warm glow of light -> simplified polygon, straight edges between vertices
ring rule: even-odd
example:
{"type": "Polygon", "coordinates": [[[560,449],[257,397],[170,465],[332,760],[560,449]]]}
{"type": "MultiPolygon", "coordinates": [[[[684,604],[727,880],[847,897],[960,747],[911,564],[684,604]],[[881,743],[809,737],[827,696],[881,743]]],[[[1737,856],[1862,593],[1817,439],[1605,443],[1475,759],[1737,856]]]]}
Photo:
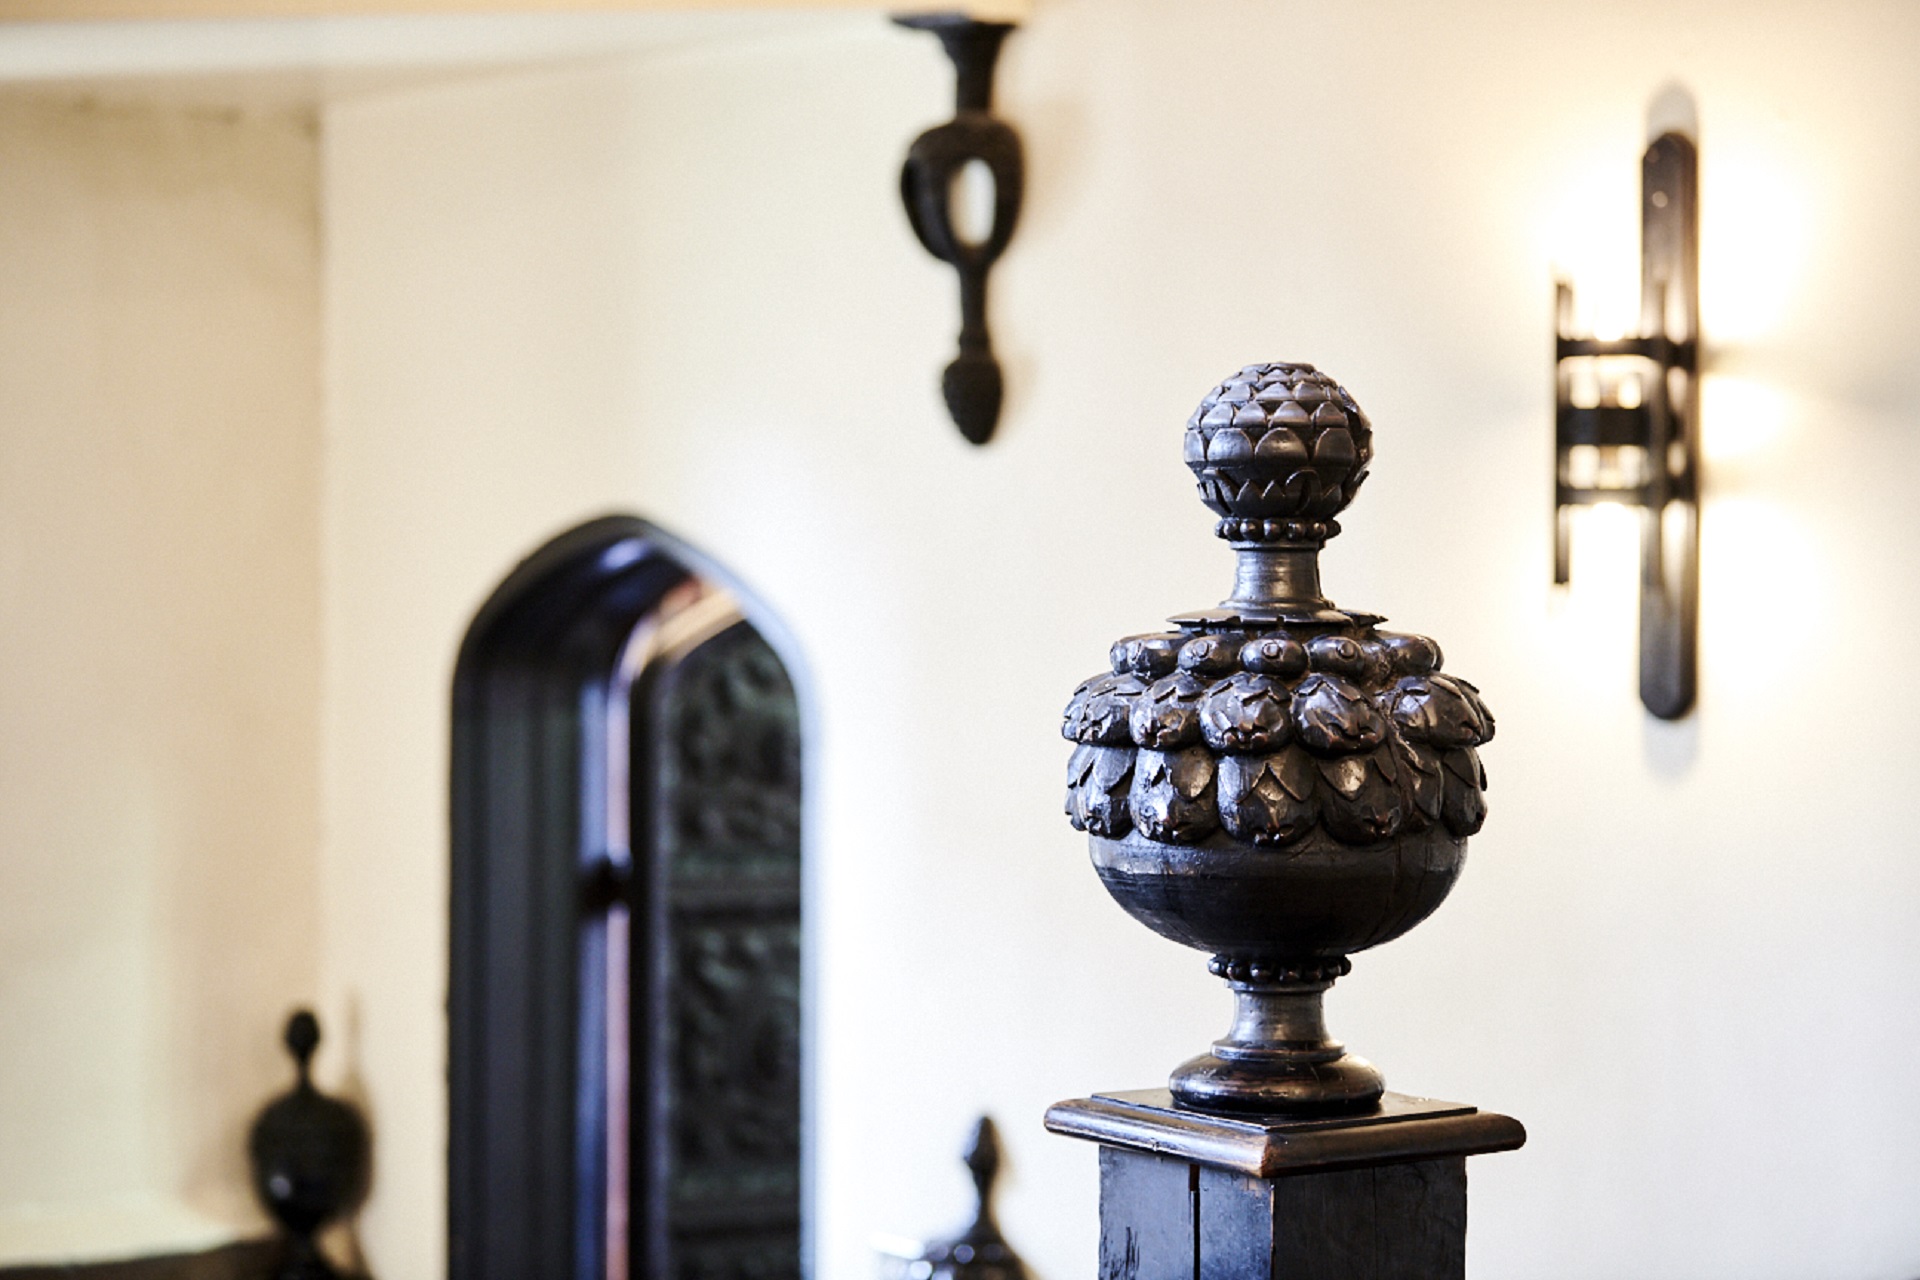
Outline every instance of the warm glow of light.
{"type": "MultiPolygon", "coordinates": [[[[1738,700],[1776,680],[1782,664],[1801,658],[1815,631],[1776,625],[1783,598],[1829,579],[1817,545],[1787,508],[1769,498],[1710,497],[1701,522],[1701,622],[1699,660],[1703,688],[1736,691],[1738,700]],[[1764,645],[1751,642],[1762,631],[1769,637],[1764,645]]],[[[1581,686],[1614,690],[1631,687],[1637,679],[1642,513],[1615,502],[1577,509],[1573,514],[1571,581],[1567,589],[1554,592],[1551,607],[1555,652],[1567,670],[1581,672],[1581,686]]]]}
{"type": "Polygon", "coordinates": [[[1752,456],[1768,448],[1785,433],[1789,407],[1785,394],[1776,386],[1751,379],[1709,374],[1700,379],[1700,420],[1702,449],[1707,461],[1727,461],[1752,456]]]}
{"type": "Polygon", "coordinates": [[[1564,279],[1573,287],[1573,331],[1612,341],[1637,330],[1639,310],[1638,208],[1637,165],[1629,164],[1624,171],[1598,149],[1580,170],[1580,178],[1560,193],[1559,201],[1547,211],[1545,246],[1555,279],[1564,279]]]}
{"type": "Polygon", "coordinates": [[[1638,510],[1616,501],[1603,501],[1575,511],[1574,523],[1575,569],[1588,569],[1594,577],[1609,578],[1620,572],[1638,574],[1638,557],[1639,519],[1638,510]],[[1584,541],[1585,555],[1580,549],[1584,541]]]}
{"type": "Polygon", "coordinates": [[[1731,146],[1703,147],[1701,167],[1700,254],[1702,326],[1708,347],[1749,341],[1770,334],[1787,314],[1807,266],[1810,217],[1808,192],[1814,185],[1814,175],[1793,169],[1785,156],[1731,146]]]}
{"type": "Polygon", "coordinates": [[[1700,577],[1702,606],[1701,663],[1703,681],[1741,688],[1767,687],[1779,679],[1779,672],[1802,654],[1819,632],[1811,628],[1779,625],[1784,600],[1793,600],[1801,608],[1832,605],[1820,598],[1820,585],[1832,581],[1814,542],[1786,506],[1767,498],[1731,496],[1709,499],[1703,516],[1700,577]],[[1753,644],[1752,636],[1765,632],[1765,644],[1753,644]]]}
{"type": "MultiPolygon", "coordinates": [[[[1708,349],[1750,341],[1773,332],[1788,313],[1805,277],[1812,213],[1810,191],[1817,189],[1817,177],[1789,155],[1715,136],[1702,144],[1700,179],[1700,258],[1702,327],[1708,349]]],[[[1575,331],[1608,340],[1639,332],[1641,274],[1640,245],[1641,218],[1638,153],[1623,152],[1614,138],[1608,146],[1591,148],[1574,179],[1542,211],[1542,243],[1554,276],[1573,286],[1575,331]]]]}
{"type": "Polygon", "coordinates": [[[1550,606],[1556,659],[1569,674],[1579,673],[1574,685],[1610,700],[1618,690],[1630,688],[1636,661],[1639,578],[1639,517],[1636,510],[1611,501],[1572,510],[1570,581],[1565,589],[1552,592],[1550,606]]]}

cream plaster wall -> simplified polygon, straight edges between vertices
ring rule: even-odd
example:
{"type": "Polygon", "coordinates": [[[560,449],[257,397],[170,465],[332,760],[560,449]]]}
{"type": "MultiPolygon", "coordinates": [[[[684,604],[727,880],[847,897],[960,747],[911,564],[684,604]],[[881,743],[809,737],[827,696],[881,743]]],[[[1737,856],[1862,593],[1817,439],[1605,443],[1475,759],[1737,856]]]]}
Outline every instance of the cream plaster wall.
{"type": "Polygon", "coordinates": [[[0,610],[0,1263],[196,1247],[260,1225],[246,1188],[243,1145],[251,1112],[289,1076],[277,1039],[288,1006],[316,992],[320,618],[317,156],[311,116],[157,110],[67,94],[9,92],[0,99],[0,610]]]}
{"type": "Polygon", "coordinates": [[[1475,1162],[1471,1265],[1477,1277],[1899,1277],[1920,1271],[1920,1114],[1907,1083],[1920,1038],[1920,871],[1905,810],[1920,746],[1895,673],[1915,661],[1920,308],[1920,11],[1905,3],[1471,5],[1048,0],[1006,51],[1001,100],[1028,141],[1030,202],[994,299],[1012,393],[1000,440],[973,451],[946,425],[933,388],[955,326],[951,278],[913,244],[895,202],[894,169],[913,131],[946,115],[951,83],[933,42],[838,18],[805,39],[355,100],[326,113],[328,492],[326,971],[331,1000],[361,1009],[361,1063],[381,1134],[381,1185],[364,1226],[374,1269],[393,1280],[432,1277],[442,1264],[446,685],[465,620],[517,557],[566,525],[614,507],[655,517],[727,562],[791,624],[811,665],[817,699],[818,1275],[866,1275],[874,1233],[937,1231],[965,1204],[954,1152],[974,1112],[994,1111],[1012,1148],[1003,1221],[1044,1277],[1088,1274],[1096,1235],[1093,1152],[1040,1132],[1042,1108],[1067,1094],[1149,1084],[1223,1029],[1228,1003],[1201,960],[1151,937],[1105,901],[1059,808],[1058,706],[1115,637],[1226,593],[1229,565],[1178,463],[1179,425],[1212,380],[1254,358],[1311,358],[1347,382],[1375,418],[1380,460],[1327,565],[1334,595],[1436,635],[1499,712],[1490,821],[1454,901],[1411,937],[1363,958],[1331,999],[1334,1027],[1405,1088],[1511,1110],[1531,1128],[1525,1152],[1475,1162]],[[1633,290],[1637,161],[1649,102],[1677,83],[1701,117],[1710,416],[1701,711],[1680,726],[1649,724],[1634,701],[1631,551],[1604,513],[1582,526],[1572,594],[1548,589],[1550,278],[1557,265],[1606,295],[1609,269],[1633,290]]]}
{"type": "Polygon", "coordinates": [[[817,691],[820,1275],[862,1275],[873,1233],[935,1231],[963,1200],[952,1151],[974,1110],[991,1107],[1010,1134],[1007,1226],[1047,1276],[1091,1265],[1094,1179],[1090,1153],[1037,1132],[1038,1111],[1059,1095],[1149,1082],[1220,1030],[1226,1001],[1201,969],[1104,903],[1057,811],[1056,707],[1112,637],[1224,592],[1226,567],[1176,464],[1177,424],[1225,369],[1276,353],[1320,360],[1358,392],[1380,425],[1381,463],[1328,564],[1335,594],[1437,634],[1501,712],[1492,819],[1457,898],[1420,932],[1364,960],[1333,999],[1335,1027],[1407,1087],[1511,1109],[1534,1133],[1525,1153],[1476,1163],[1476,1275],[1905,1276],[1919,1268],[1920,1115],[1902,1085],[1919,1036],[1915,879],[1900,801],[1916,747],[1892,674],[1913,656],[1915,366],[1920,16],[1903,4],[1337,6],[1051,0],[1008,51],[1002,99],[1030,144],[1031,204],[995,301],[1014,392],[1001,442],[976,453],[945,428],[931,385],[952,331],[951,282],[908,239],[891,182],[906,138],[946,112],[948,77],[933,45],[862,18],[822,17],[755,44],[357,97],[328,109],[324,150],[326,453],[318,431],[313,142],[297,118],[11,98],[0,104],[0,385],[10,412],[0,478],[6,752],[0,799],[0,1258],[197,1242],[247,1226],[238,1138],[282,1068],[265,1028],[318,985],[337,1032],[326,1076],[366,1097],[380,1135],[378,1187],[364,1230],[379,1275],[430,1278],[442,1269],[445,685],[464,620],[516,557],[565,524],[616,505],[661,519],[731,563],[796,630],[817,691]],[[1546,281],[1556,265],[1580,273],[1589,299],[1633,273],[1634,160],[1648,103],[1676,82],[1695,97],[1703,127],[1710,479],[1701,714],[1678,728],[1646,724],[1631,698],[1631,565],[1606,515],[1584,528],[1570,597],[1545,588],[1546,281]],[[1675,33],[1655,64],[1642,61],[1654,21],[1675,33]]]}

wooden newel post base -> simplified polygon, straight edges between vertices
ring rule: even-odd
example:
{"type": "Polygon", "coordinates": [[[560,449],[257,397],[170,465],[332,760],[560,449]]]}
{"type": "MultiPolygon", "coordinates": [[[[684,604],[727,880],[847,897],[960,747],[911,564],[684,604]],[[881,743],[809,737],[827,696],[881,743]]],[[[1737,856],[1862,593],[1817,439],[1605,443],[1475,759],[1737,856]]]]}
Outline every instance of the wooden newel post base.
{"type": "Polygon", "coordinates": [[[1518,1148],[1526,1138],[1518,1121],[1463,1105],[1387,1093],[1376,1110],[1360,1115],[1311,1118],[1215,1115],[1182,1107],[1163,1089],[1101,1095],[1056,1104],[1046,1115],[1049,1130],[1101,1143],[1101,1235],[1099,1280],[1457,1280],[1465,1274],[1466,1156],[1518,1148]]]}

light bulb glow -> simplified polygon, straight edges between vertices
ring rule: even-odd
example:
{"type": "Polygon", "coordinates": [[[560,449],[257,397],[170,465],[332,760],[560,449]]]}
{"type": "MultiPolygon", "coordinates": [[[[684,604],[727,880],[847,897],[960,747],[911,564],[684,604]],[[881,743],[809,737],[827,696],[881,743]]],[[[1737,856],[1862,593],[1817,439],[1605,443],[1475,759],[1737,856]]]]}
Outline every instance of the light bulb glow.
{"type": "Polygon", "coordinates": [[[1729,461],[1759,454],[1775,444],[1785,433],[1789,408],[1785,394],[1773,385],[1746,378],[1709,374],[1700,381],[1700,423],[1702,452],[1708,461],[1729,461]]]}

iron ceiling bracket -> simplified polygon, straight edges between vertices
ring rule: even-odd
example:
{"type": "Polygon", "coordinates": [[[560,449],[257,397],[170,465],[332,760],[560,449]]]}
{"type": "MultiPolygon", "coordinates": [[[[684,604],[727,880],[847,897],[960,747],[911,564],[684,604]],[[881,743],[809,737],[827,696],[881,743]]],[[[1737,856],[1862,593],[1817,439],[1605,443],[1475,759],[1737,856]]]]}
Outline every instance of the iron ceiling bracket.
{"type": "Polygon", "coordinates": [[[1660,719],[1680,719],[1692,709],[1697,694],[1697,660],[1700,470],[1697,385],[1699,336],[1697,148],[1687,136],[1672,131],[1657,138],[1644,153],[1642,169],[1642,297],[1639,335],[1605,341],[1572,333],[1572,290],[1564,280],[1556,285],[1556,405],[1554,583],[1570,580],[1571,513],[1576,506],[1610,502],[1636,507],[1641,517],[1640,694],[1647,709],[1660,719]]]}
{"type": "Polygon", "coordinates": [[[991,114],[993,77],[999,50],[1013,24],[978,21],[955,12],[895,17],[894,21],[903,26],[937,35],[956,70],[956,107],[954,119],[925,131],[911,144],[901,175],[901,192],[908,219],[918,239],[932,255],[954,267],[959,276],[962,320],[958,355],[944,370],[941,387],[949,412],[965,439],[983,445],[995,431],[1004,398],[1004,379],[992,346],[987,317],[987,274],[1010,242],[1021,206],[1024,175],[1023,151],[1016,131],[991,114]],[[955,178],[972,162],[983,163],[993,178],[993,222],[980,239],[970,239],[956,228],[952,210],[955,178]]]}

